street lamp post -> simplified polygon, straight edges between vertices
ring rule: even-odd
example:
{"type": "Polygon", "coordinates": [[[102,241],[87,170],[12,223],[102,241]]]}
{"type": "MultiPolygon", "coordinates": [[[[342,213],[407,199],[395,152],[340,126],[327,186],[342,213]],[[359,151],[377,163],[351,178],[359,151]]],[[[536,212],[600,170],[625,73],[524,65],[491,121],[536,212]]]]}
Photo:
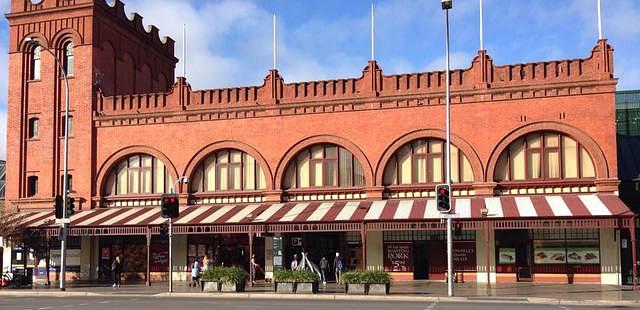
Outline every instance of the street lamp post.
{"type": "MultiPolygon", "coordinates": [[[[446,96],[445,100],[446,128],[446,183],[449,189],[451,188],[451,161],[450,138],[450,66],[449,59],[449,9],[451,9],[453,0],[441,0],[442,9],[445,11],[445,49],[446,75],[445,84],[446,96]]],[[[453,213],[446,214],[447,220],[447,262],[448,296],[454,296],[453,287],[453,260],[452,219],[453,213]]]]}
{"type": "Polygon", "coordinates": [[[66,214],[68,201],[68,154],[69,114],[69,83],[67,73],[59,59],[56,56],[50,49],[38,42],[36,38],[29,37],[24,40],[28,43],[43,49],[52,55],[60,71],[64,78],[65,84],[65,119],[63,165],[63,215],[61,239],[60,284],[60,290],[66,290],[65,283],[66,285],[66,244],[68,224],[65,220],[67,216],[66,214]]]}

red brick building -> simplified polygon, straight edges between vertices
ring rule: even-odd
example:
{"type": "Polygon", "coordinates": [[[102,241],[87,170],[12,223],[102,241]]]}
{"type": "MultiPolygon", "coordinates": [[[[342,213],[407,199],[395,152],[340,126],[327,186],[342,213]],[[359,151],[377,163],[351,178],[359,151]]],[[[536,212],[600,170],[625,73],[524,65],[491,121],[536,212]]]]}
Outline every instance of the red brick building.
{"type": "MultiPolygon", "coordinates": [[[[220,262],[246,265],[251,252],[269,271],[287,264],[294,252],[309,251],[315,260],[340,250],[350,268],[386,269],[403,279],[444,279],[443,227],[433,201],[435,185],[444,181],[444,71],[386,75],[375,61],[368,62],[358,78],[287,83],[277,70],[268,71],[262,85],[194,91],[183,77],[174,78],[174,42],[169,38],[160,39],[156,27],[144,27],[140,15],[126,16],[120,0],[109,6],[102,0],[44,0],[35,5],[28,0],[13,0],[8,18],[10,26],[9,106],[7,152],[7,204],[26,212],[44,210],[27,218],[30,225],[56,235],[50,211],[56,194],[61,193],[64,83],[51,55],[26,45],[25,38],[33,36],[60,58],[70,76],[72,129],[69,137],[71,189],[81,211],[72,217],[71,232],[78,250],[76,277],[105,280],[103,273],[117,252],[130,259],[130,278],[163,276],[166,241],[158,237],[160,194],[175,189],[184,208],[176,224],[176,270],[185,271],[195,256],[207,255],[220,262]]],[[[628,245],[618,237],[620,229],[629,229],[631,213],[617,197],[617,170],[615,136],[613,48],[601,39],[585,58],[498,66],[485,51],[479,51],[468,68],[451,71],[452,109],[452,174],[457,218],[456,261],[459,278],[498,281],[521,280],[620,283],[620,249],[628,245]]]]}

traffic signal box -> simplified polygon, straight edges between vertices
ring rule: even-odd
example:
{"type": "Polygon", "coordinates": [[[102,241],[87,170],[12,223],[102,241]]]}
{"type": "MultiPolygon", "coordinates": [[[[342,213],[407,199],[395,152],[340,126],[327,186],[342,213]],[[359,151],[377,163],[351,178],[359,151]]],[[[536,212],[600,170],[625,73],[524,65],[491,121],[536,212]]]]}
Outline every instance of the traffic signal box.
{"type": "Polygon", "coordinates": [[[161,216],[164,218],[179,218],[179,198],[177,194],[163,194],[161,197],[161,216]]]}
{"type": "Polygon", "coordinates": [[[66,212],[63,212],[64,207],[63,199],[62,195],[56,195],[55,200],[55,217],[58,219],[62,219],[63,217],[70,218],[75,212],[75,199],[71,197],[67,197],[66,212]]]}
{"type": "Polygon", "coordinates": [[[56,219],[62,219],[63,217],[63,197],[60,195],[56,195],[55,200],[55,215],[56,219]]]}
{"type": "Polygon", "coordinates": [[[437,209],[438,211],[443,213],[447,213],[451,211],[450,196],[450,186],[446,184],[440,184],[436,186],[437,209]]]}

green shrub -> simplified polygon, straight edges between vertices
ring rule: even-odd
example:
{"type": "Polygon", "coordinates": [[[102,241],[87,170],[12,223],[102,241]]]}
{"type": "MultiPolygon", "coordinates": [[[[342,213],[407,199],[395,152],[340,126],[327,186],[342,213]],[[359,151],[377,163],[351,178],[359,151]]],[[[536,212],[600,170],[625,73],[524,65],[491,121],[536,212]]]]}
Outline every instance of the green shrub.
{"type": "Polygon", "coordinates": [[[391,282],[391,278],[389,272],[379,271],[351,271],[342,273],[340,280],[341,284],[385,284],[391,282]]]}
{"type": "Polygon", "coordinates": [[[234,283],[244,281],[248,274],[245,270],[239,267],[217,267],[205,271],[202,276],[202,280],[211,282],[234,283]]]}
{"type": "Polygon", "coordinates": [[[273,277],[275,282],[315,282],[319,279],[317,275],[313,271],[309,270],[286,270],[282,269],[284,270],[279,270],[275,272],[273,277]]]}

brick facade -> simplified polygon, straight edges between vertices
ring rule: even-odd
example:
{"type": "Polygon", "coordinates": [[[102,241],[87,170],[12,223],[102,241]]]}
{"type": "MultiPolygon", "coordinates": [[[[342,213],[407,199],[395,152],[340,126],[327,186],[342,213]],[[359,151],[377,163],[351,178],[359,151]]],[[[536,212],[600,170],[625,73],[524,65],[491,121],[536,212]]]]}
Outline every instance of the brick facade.
{"type": "MultiPolygon", "coordinates": [[[[183,77],[172,84],[176,59],[173,54],[173,42],[170,38],[160,39],[156,27],[143,27],[140,15],[125,16],[122,2],[118,0],[111,6],[100,0],[45,0],[35,6],[28,0],[12,0],[12,11],[7,16],[10,26],[10,43],[7,158],[7,200],[11,206],[22,208],[50,208],[61,180],[62,139],[59,134],[60,116],[64,111],[64,88],[51,56],[43,52],[41,80],[31,81],[27,79],[28,56],[24,39],[34,36],[59,54],[62,43],[71,40],[75,44],[76,73],[71,80],[71,112],[74,118],[74,132],[70,140],[70,172],[73,176],[73,194],[83,210],[103,206],[103,188],[108,171],[122,158],[135,153],[146,153],[161,159],[174,177],[191,176],[198,162],[212,152],[226,148],[237,148],[253,156],[265,171],[268,188],[261,193],[265,201],[283,200],[281,186],[287,163],[302,149],[316,143],[335,143],[351,151],[363,166],[367,186],[357,190],[366,194],[367,199],[383,197],[382,175],[386,162],[400,146],[417,138],[427,137],[444,138],[444,71],[385,75],[377,62],[369,61],[358,78],[288,83],[275,69],[267,72],[263,85],[194,91],[183,77]],[[40,136],[36,139],[26,138],[27,122],[32,115],[40,118],[40,136]],[[39,188],[36,197],[26,197],[26,177],[38,175],[39,188]]],[[[600,192],[616,191],[617,183],[614,100],[616,81],[613,75],[613,49],[601,39],[586,58],[496,66],[486,51],[479,51],[468,68],[451,71],[452,141],[469,159],[476,179],[469,189],[476,195],[492,195],[494,191],[493,173],[498,157],[508,144],[524,134],[540,130],[559,131],[574,138],[588,151],[595,165],[596,178],[592,185],[600,192]]],[[[185,203],[191,200],[188,189],[184,186],[178,189],[185,203]]],[[[572,185],[570,180],[561,180],[552,186],[572,185]]],[[[318,189],[320,193],[335,189],[318,189]]]]}

